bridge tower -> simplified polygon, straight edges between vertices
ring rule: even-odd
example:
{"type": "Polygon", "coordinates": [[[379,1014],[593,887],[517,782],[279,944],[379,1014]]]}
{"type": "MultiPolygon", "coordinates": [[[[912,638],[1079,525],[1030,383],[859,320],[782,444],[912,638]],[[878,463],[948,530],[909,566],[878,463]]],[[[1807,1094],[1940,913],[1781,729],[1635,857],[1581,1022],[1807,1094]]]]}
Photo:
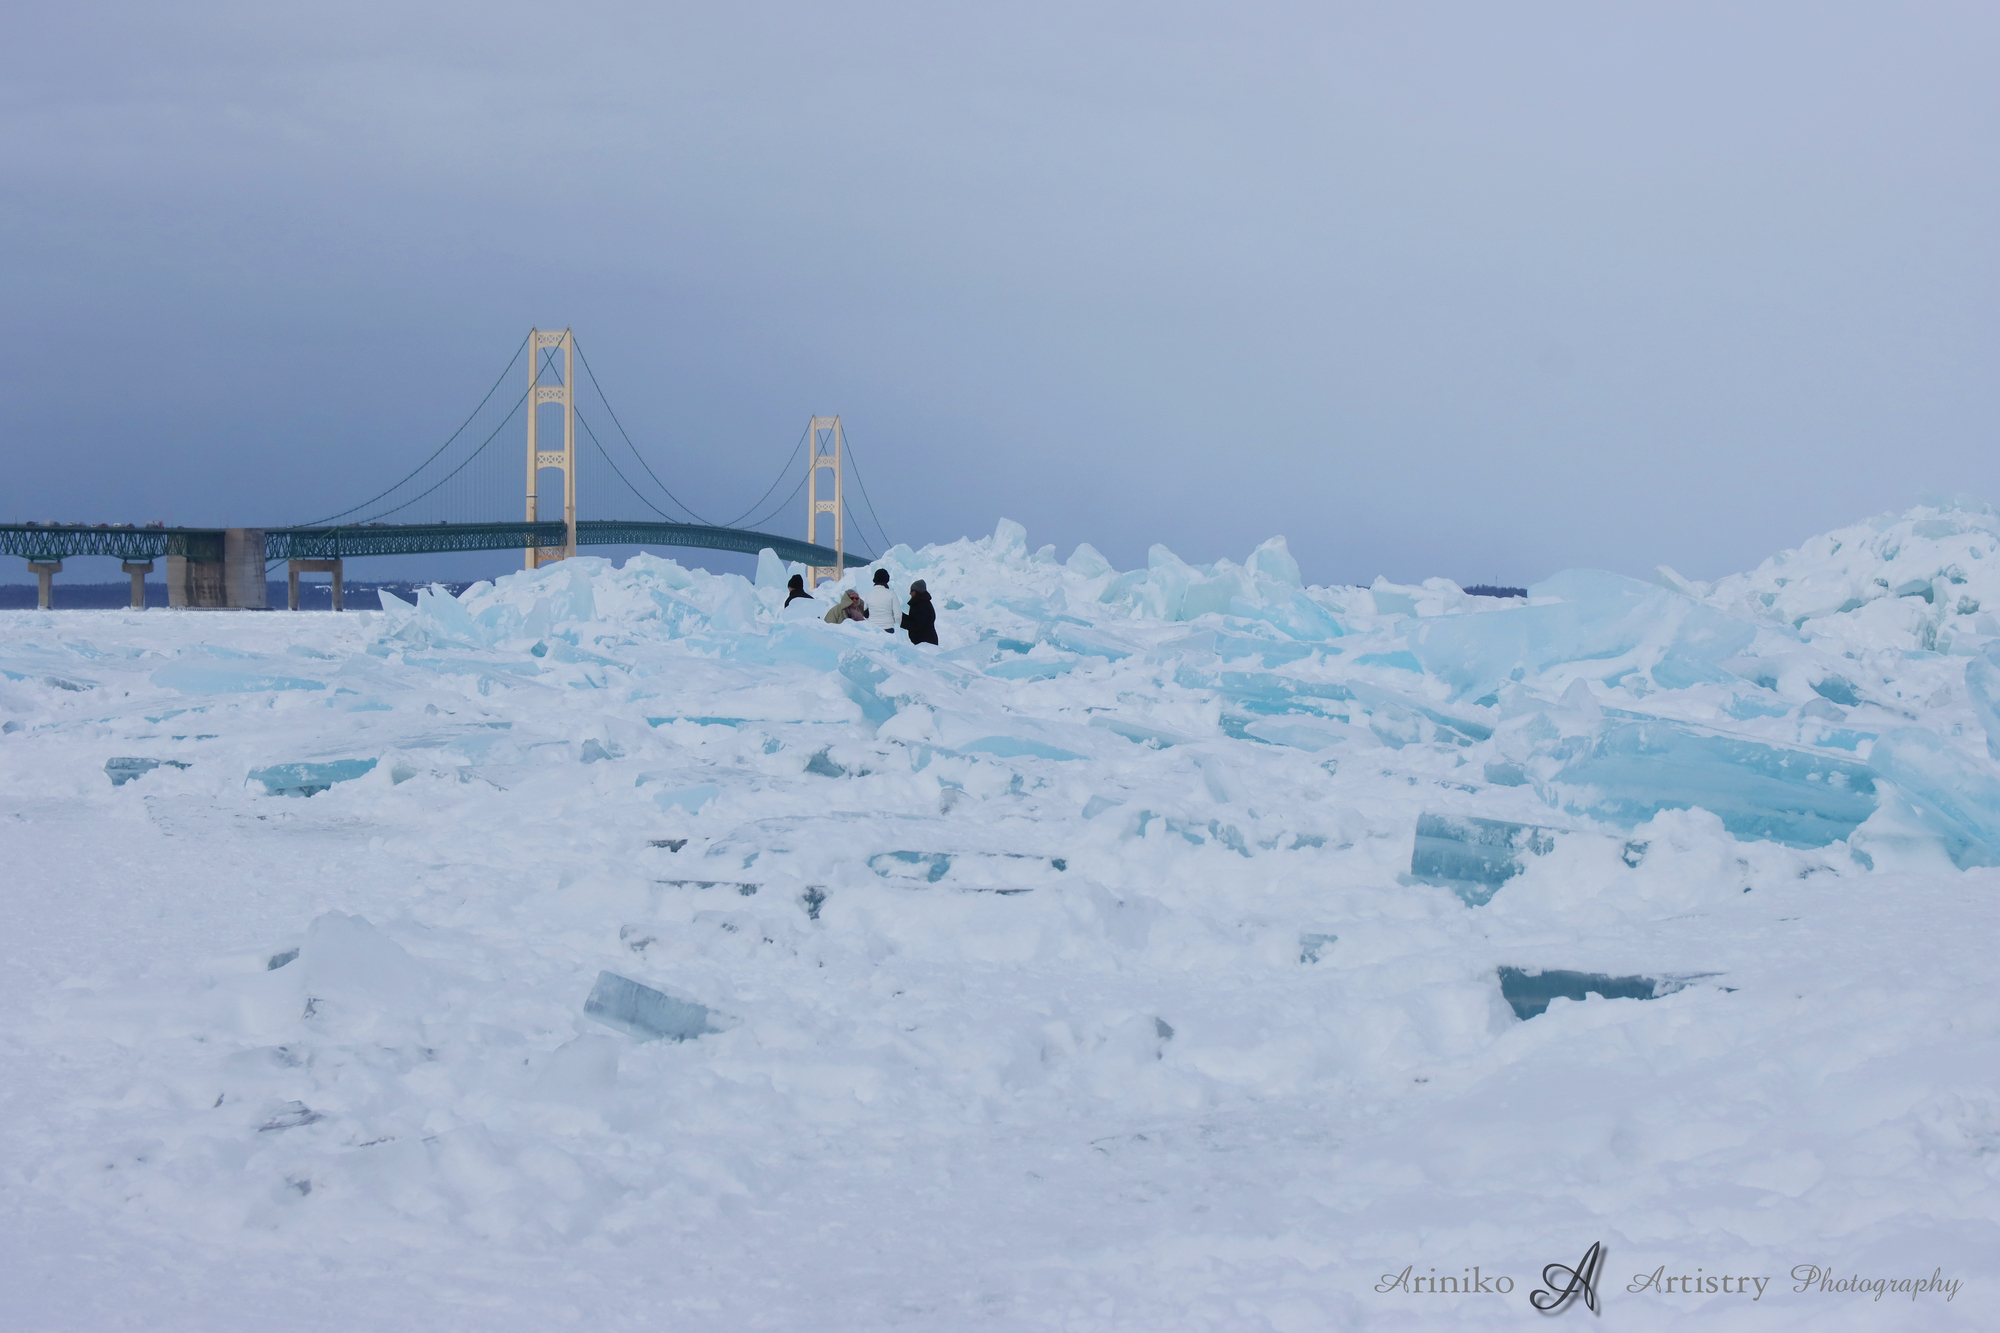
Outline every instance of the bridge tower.
{"type": "Polygon", "coordinates": [[[809,567],[808,586],[815,586],[823,579],[839,579],[844,571],[844,500],[842,474],[843,437],[840,416],[812,417],[809,425],[808,525],[806,541],[819,545],[818,527],[821,514],[832,515],[833,546],[837,554],[837,564],[832,567],[809,567]],[[820,499],[820,473],[824,468],[833,471],[832,499],[820,499]]]}
{"type": "Polygon", "coordinates": [[[527,423],[526,521],[543,521],[538,509],[538,479],[541,469],[559,468],[563,475],[563,520],[568,529],[564,547],[529,547],[526,551],[526,569],[574,556],[577,551],[575,443],[575,412],[573,392],[574,342],[571,330],[546,331],[535,328],[530,331],[530,380],[527,423]],[[560,403],[563,409],[563,440],[561,450],[541,449],[538,440],[539,408],[546,403],[560,403]],[[544,349],[560,348],[562,356],[561,383],[543,383],[544,349]]]}

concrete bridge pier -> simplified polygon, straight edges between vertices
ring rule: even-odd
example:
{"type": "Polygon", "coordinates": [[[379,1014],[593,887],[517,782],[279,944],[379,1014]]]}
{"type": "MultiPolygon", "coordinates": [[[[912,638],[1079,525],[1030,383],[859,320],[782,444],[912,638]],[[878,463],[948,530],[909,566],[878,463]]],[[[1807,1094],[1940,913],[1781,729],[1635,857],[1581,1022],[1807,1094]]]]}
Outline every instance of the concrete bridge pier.
{"type": "Polygon", "coordinates": [[[333,611],[343,611],[343,560],[336,558],[331,560],[311,559],[294,559],[289,561],[288,572],[288,599],[289,609],[295,611],[299,610],[299,577],[301,573],[326,572],[332,575],[331,599],[333,611]]]}
{"type": "Polygon", "coordinates": [[[167,581],[170,607],[269,610],[264,559],[264,533],[263,529],[233,528],[223,530],[222,560],[198,560],[172,555],[167,556],[167,581]]]}
{"type": "Polygon", "coordinates": [[[222,562],[193,560],[181,555],[168,555],[166,573],[169,607],[177,609],[196,609],[219,608],[224,607],[222,569],[222,562]]]}
{"type": "Polygon", "coordinates": [[[130,576],[131,584],[131,609],[145,609],[144,577],[154,569],[154,563],[150,560],[141,562],[121,561],[121,570],[130,576]]]}
{"type": "Polygon", "coordinates": [[[63,565],[60,560],[48,562],[29,560],[29,569],[38,577],[38,607],[43,610],[52,609],[52,576],[62,571],[63,565]]]}

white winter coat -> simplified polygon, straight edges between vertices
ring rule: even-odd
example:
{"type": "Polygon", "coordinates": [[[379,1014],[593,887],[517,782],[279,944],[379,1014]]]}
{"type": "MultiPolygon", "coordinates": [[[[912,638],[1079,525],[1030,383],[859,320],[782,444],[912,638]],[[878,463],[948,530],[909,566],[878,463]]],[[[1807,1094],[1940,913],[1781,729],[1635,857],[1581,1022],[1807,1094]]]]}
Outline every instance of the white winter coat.
{"type": "Polygon", "coordinates": [[[900,621],[902,599],[889,587],[881,585],[870,585],[866,595],[866,603],[869,614],[868,626],[891,633],[897,629],[900,621]]]}

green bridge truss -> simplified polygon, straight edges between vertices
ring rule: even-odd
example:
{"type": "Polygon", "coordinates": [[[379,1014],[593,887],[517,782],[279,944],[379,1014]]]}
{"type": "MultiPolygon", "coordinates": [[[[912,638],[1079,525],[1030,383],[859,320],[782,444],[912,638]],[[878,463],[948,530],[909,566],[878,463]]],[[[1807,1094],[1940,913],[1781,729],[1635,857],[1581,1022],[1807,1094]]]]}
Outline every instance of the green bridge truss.
{"type": "MultiPolygon", "coordinates": [[[[265,529],[265,560],[330,559],[561,546],[567,542],[566,527],[560,522],[496,522],[277,528],[265,529]]],[[[138,562],[176,554],[197,561],[220,561],[223,556],[223,529],[59,525],[0,525],[0,553],[42,562],[94,555],[138,562]]],[[[593,520],[577,523],[578,546],[624,545],[685,547],[752,554],[769,547],[783,561],[830,568],[839,561],[833,548],[751,530],[660,522],[593,520]]],[[[849,567],[871,563],[874,557],[848,552],[844,563],[849,567]]]]}
{"type": "Polygon", "coordinates": [[[104,556],[139,562],[175,554],[199,561],[220,561],[223,557],[223,530],[215,529],[166,528],[101,525],[22,525],[0,525],[0,554],[19,556],[34,561],[56,561],[71,557],[104,556]]]}

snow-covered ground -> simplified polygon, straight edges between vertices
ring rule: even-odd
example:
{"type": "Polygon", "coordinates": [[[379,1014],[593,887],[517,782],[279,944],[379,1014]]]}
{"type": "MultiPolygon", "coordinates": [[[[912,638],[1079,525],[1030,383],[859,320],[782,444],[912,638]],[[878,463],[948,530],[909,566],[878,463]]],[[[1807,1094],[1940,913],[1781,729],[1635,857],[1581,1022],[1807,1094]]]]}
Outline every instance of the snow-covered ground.
{"type": "Polygon", "coordinates": [[[1569,571],[1508,602],[1450,585],[1305,588],[1281,540],[1235,563],[1192,568],[1159,547],[1144,571],[1028,547],[1022,530],[886,557],[898,588],[924,577],[941,608],[938,649],[780,609],[785,570],[767,557],[755,584],[641,556],[620,569],[586,558],[369,615],[70,612],[1,614],[0,1300],[8,1329],[1317,1329],[1523,1326],[1545,1267],[1605,1247],[1598,1291],[1606,1328],[1988,1328],[2000,1320],[2000,1000],[1993,957],[2000,916],[2000,518],[1964,502],[1857,524],[1712,586],[1569,571]],[[654,1040],[584,1012],[606,972],[687,1002],[701,1036],[654,1040]]]}

